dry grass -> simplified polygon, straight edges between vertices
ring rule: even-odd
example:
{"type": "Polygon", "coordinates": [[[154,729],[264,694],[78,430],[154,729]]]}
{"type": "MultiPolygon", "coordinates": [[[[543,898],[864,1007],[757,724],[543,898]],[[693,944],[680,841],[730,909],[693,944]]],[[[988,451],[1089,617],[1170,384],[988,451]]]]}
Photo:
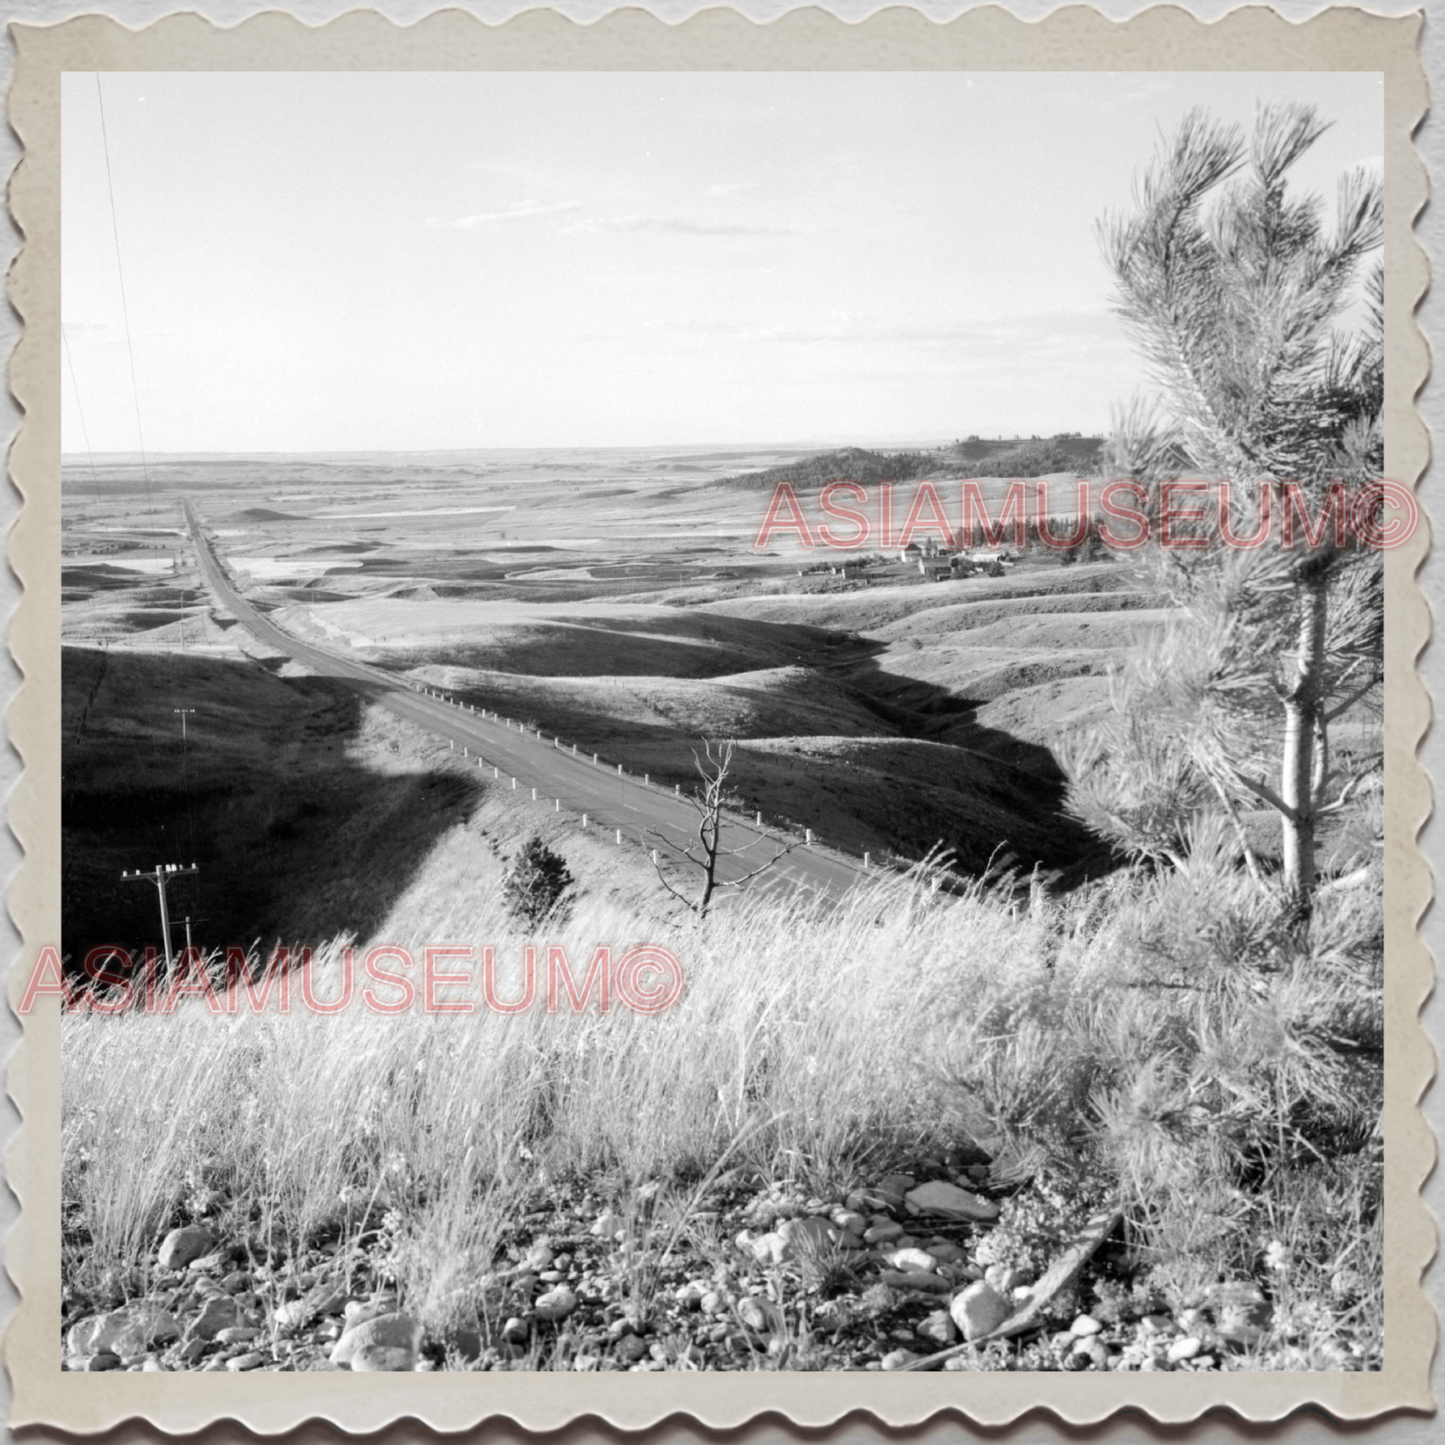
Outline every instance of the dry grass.
{"type": "MultiPolygon", "coordinates": [[[[1022,907],[979,888],[949,905],[917,881],[886,884],[812,916],[758,902],[639,939],[635,913],[592,899],[556,934],[580,976],[595,944],[665,943],[684,963],[687,985],[679,1004],[658,1018],[629,1012],[449,1016],[370,1013],[214,1016],[197,1002],[170,1016],[72,1014],[65,1020],[63,1166],[66,1284],[92,1300],[140,1291],[159,1231],[187,1215],[189,1195],[218,1189],[239,1226],[295,1242],[328,1224],[352,1235],[373,1206],[393,1210],[386,1265],[408,1305],[437,1329],[477,1311],[503,1226],[569,1176],[628,1210],[659,1187],[678,1204],[722,1157],[830,1198],[889,1161],[974,1138],[1020,1179],[1065,1176],[1077,1197],[1115,1194],[1127,1203],[1140,1269],[1177,1301],[1193,1299],[1204,1282],[1257,1275],[1284,1258],[1290,1318],[1309,1341],[1346,1332],[1378,1342],[1380,1274],[1369,1243],[1379,1218],[1379,908],[1368,888],[1330,895],[1306,940],[1280,937],[1252,883],[1210,863],[1204,846],[1194,876],[1121,876],[1060,903],[1038,894],[1022,907]]],[[[509,995],[523,946],[495,899],[428,899],[429,940],[495,943],[509,995]]]]}

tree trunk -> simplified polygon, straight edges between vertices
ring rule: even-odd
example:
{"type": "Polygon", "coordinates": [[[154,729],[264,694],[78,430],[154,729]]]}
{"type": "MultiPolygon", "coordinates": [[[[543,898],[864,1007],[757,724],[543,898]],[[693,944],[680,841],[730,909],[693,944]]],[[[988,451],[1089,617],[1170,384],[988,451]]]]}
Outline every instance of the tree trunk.
{"type": "Polygon", "coordinates": [[[1302,584],[1299,648],[1293,687],[1285,700],[1285,733],[1282,766],[1281,797],[1290,811],[1284,815],[1282,860],[1285,886],[1306,913],[1316,880],[1316,790],[1317,752],[1323,739],[1323,692],[1327,606],[1327,583],[1324,576],[1307,577],[1302,584]]]}

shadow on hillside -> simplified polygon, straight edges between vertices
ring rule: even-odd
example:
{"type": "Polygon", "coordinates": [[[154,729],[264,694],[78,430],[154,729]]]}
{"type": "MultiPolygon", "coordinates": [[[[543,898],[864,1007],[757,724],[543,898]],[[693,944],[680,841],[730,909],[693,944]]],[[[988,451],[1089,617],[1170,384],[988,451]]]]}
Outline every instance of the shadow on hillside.
{"type": "Polygon", "coordinates": [[[377,929],[443,832],[470,816],[484,789],[476,778],[456,771],[389,772],[379,751],[372,766],[360,733],[367,697],[386,688],[319,677],[283,678],[252,662],[191,655],[65,648],[62,659],[62,946],[72,968],[97,944],[119,945],[134,951],[160,943],[158,899],[154,885],[120,879],[122,870],[149,869],[160,863],[199,864],[199,874],[175,880],[169,890],[173,934],[179,947],[188,914],[198,946],[317,944],[347,932],[364,939],[377,929]],[[181,740],[180,707],[188,708],[186,745],[181,740]]]}
{"type": "MultiPolygon", "coordinates": [[[[1027,875],[1035,866],[1058,875],[1052,886],[1063,890],[1113,870],[1123,860],[1066,811],[1066,780],[1051,750],[975,720],[978,703],[925,681],[889,674],[879,665],[886,643],[815,628],[821,644],[811,658],[818,673],[879,721],[876,734],[848,737],[856,726],[799,728],[780,736],[777,729],[740,731],[731,782],[743,807],[762,810],[768,820],[813,827],[822,837],[852,851],[887,849],[912,860],[940,845],[953,851],[959,872],[976,876],[1011,854],[1013,867],[1027,875]],[[748,747],[748,738],[768,737],[767,746],[748,747]],[[829,738],[829,743],[810,748],[810,737],[829,738]]],[[[667,786],[697,784],[692,752],[699,744],[695,719],[680,714],[675,725],[609,714],[605,686],[586,699],[535,690],[524,696],[460,686],[458,698],[528,720],[667,786]]],[[[797,626],[777,625],[779,633],[797,639],[797,626]]],[[[538,680],[518,673],[519,684],[538,680]]]]}

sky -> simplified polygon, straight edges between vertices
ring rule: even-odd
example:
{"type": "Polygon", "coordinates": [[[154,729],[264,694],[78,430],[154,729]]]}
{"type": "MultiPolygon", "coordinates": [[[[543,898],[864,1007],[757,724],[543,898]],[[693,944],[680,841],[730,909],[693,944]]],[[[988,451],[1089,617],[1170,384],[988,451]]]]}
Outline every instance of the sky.
{"type": "Polygon", "coordinates": [[[1383,86],[1378,74],[943,73],[103,74],[63,76],[63,450],[259,452],[792,443],[893,444],[1107,429],[1112,407],[1147,387],[1147,375],[1116,316],[1094,228],[1102,213],[1128,207],[1134,179],[1192,106],[1248,124],[1261,97],[1308,100],[1335,124],[1295,173],[1299,186],[1329,196],[1349,166],[1383,166],[1383,86]]]}

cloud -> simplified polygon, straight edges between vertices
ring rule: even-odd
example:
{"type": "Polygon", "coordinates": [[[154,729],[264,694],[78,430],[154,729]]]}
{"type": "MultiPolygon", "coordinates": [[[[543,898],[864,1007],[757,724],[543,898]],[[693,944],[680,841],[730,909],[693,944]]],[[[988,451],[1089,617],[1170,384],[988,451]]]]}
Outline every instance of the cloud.
{"type": "Polygon", "coordinates": [[[792,229],[723,222],[698,221],[672,216],[627,215],[577,220],[562,228],[565,233],[640,232],[695,236],[776,236],[798,233],[792,229]]]}
{"type": "Polygon", "coordinates": [[[762,183],[753,181],[737,181],[735,182],[717,183],[710,185],[707,189],[709,194],[716,197],[725,197],[737,195],[762,188],[762,183]]]}
{"type": "Polygon", "coordinates": [[[536,220],[580,210],[582,203],[578,201],[544,203],[530,199],[518,202],[504,209],[473,214],[449,220],[434,220],[432,224],[463,230],[481,228],[522,221],[536,220]]]}

